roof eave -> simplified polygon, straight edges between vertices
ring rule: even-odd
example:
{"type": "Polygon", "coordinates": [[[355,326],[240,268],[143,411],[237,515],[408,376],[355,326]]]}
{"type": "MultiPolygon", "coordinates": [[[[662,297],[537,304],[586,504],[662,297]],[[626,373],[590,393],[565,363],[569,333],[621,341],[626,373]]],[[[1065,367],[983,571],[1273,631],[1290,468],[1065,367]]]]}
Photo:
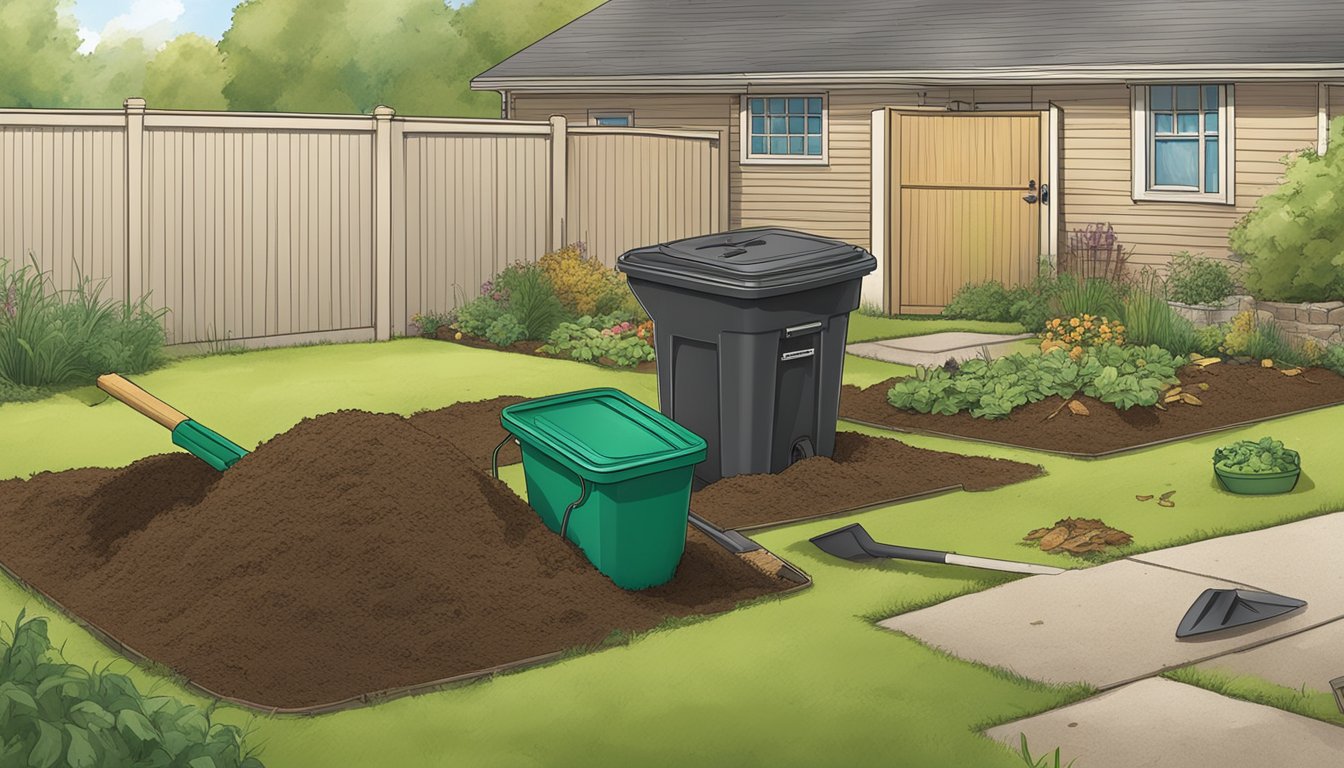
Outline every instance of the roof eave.
{"type": "Polygon", "coordinates": [[[911,71],[684,74],[605,76],[492,76],[488,72],[471,80],[471,88],[479,90],[515,90],[565,92],[697,90],[734,92],[758,88],[797,86],[824,86],[830,88],[858,88],[876,86],[906,86],[915,87],[975,84],[1019,85],[1121,83],[1151,80],[1178,80],[1198,81],[1221,80],[1303,80],[1344,81],[1344,62],[1300,64],[1220,64],[1116,65],[911,71]]]}

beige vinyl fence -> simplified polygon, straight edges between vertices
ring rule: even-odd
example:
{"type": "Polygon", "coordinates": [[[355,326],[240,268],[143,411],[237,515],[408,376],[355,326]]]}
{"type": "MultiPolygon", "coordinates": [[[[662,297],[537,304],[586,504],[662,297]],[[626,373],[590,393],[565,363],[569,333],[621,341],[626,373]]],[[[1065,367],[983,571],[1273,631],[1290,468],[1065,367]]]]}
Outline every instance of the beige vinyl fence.
{"type": "Polygon", "coordinates": [[[569,127],[561,116],[546,122],[399,117],[384,106],[365,116],[154,111],[132,98],[121,111],[0,110],[0,258],[26,263],[31,256],[65,290],[83,277],[104,285],[104,296],[134,299],[147,294],[152,305],[169,309],[164,322],[170,344],[234,340],[257,346],[324,340],[384,339],[405,331],[413,313],[451,309],[503,266],[579,240],[607,265],[628,248],[722,229],[719,133],[610,127],[569,127]]]}

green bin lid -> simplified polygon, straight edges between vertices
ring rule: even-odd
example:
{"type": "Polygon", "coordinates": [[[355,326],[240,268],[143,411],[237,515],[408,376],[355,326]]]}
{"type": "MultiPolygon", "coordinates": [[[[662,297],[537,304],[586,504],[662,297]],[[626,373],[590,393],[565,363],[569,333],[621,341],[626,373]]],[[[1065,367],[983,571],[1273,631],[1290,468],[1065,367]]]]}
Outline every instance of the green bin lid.
{"type": "Polygon", "coordinates": [[[702,462],[706,455],[706,441],[660,413],[616,389],[600,388],[546,397],[508,406],[501,412],[501,425],[519,440],[533,444],[580,475],[594,480],[605,479],[617,473],[635,476],[702,462]]]}

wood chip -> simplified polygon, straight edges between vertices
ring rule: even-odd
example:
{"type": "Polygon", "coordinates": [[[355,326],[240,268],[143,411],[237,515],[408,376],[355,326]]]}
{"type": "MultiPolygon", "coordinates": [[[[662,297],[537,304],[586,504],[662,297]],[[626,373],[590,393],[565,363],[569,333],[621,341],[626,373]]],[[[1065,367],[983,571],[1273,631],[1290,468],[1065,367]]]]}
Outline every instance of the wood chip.
{"type": "Polygon", "coordinates": [[[1204,382],[1201,382],[1197,385],[1200,391],[1208,391],[1209,387],[1208,383],[1204,382]]]}
{"type": "Polygon", "coordinates": [[[1154,497],[1151,495],[1136,495],[1135,499],[1142,502],[1150,500],[1154,497]]]}
{"type": "Polygon", "coordinates": [[[1263,368],[1273,368],[1274,364],[1273,360],[1268,358],[1260,360],[1260,366],[1263,368]]]}
{"type": "Polygon", "coordinates": [[[1115,546],[1128,544],[1132,542],[1132,536],[1122,531],[1112,530],[1104,536],[1103,540],[1105,545],[1110,545],[1115,546]]]}
{"type": "Polygon", "coordinates": [[[1040,541],[1040,546],[1042,550],[1049,551],[1058,548],[1069,536],[1070,531],[1067,527],[1059,526],[1048,532],[1040,541]]]}
{"type": "Polygon", "coordinates": [[[1182,400],[1182,394],[1178,393],[1166,396],[1163,400],[1164,403],[1171,403],[1178,402],[1182,400]]]}
{"type": "Polygon", "coordinates": [[[1028,533],[1024,538],[1025,541],[1033,541],[1038,540],[1050,532],[1051,528],[1039,528],[1028,533]]]}
{"type": "Polygon", "coordinates": [[[1183,391],[1183,387],[1178,385],[1171,388],[1166,391],[1167,397],[1177,396],[1183,391]]]}
{"type": "Polygon", "coordinates": [[[1202,405],[1202,401],[1193,394],[1185,393],[1180,396],[1181,401],[1187,404],[1197,406],[1202,405]]]}
{"type": "Polygon", "coordinates": [[[1221,362],[1221,358],[1211,357],[1203,358],[1197,361],[1194,361],[1194,364],[1199,366],[1204,367],[1221,362]]]}
{"type": "Polygon", "coordinates": [[[1167,500],[1163,499],[1159,499],[1158,505],[1163,507],[1170,508],[1175,506],[1174,502],[1167,500]]]}
{"type": "Polygon", "coordinates": [[[1070,400],[1067,405],[1071,413],[1080,416],[1086,416],[1090,415],[1090,412],[1085,405],[1080,402],[1075,400],[1070,400]]]}
{"type": "Polygon", "coordinates": [[[1287,376],[1296,376],[1302,373],[1302,368],[1293,368],[1279,371],[1284,375],[1287,376]]]}
{"type": "Polygon", "coordinates": [[[1164,501],[1169,499],[1173,496],[1176,491],[1172,490],[1173,491],[1168,491],[1162,494],[1159,498],[1164,501]]]}

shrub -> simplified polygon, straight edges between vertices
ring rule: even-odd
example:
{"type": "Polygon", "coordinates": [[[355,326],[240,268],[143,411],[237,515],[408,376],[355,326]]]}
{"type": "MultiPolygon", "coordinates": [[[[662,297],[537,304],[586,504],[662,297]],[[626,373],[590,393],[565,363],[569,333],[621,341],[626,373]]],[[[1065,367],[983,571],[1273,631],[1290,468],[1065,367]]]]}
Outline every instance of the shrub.
{"type": "Polygon", "coordinates": [[[961,365],[955,373],[939,368],[920,370],[918,376],[897,382],[888,392],[888,401],[897,408],[948,415],[967,410],[975,418],[1002,418],[1015,408],[1053,396],[1069,398],[1080,392],[1122,409],[1156,404],[1163,391],[1178,382],[1176,372],[1185,360],[1157,347],[1104,345],[1086,349],[1076,361],[1061,349],[1030,355],[1018,353],[991,361],[971,360],[961,365]]]}
{"type": "Polygon", "coordinates": [[[1194,344],[1193,351],[1204,356],[1216,356],[1220,351],[1225,339],[1226,327],[1222,325],[1211,325],[1195,329],[1194,344]]]}
{"type": "Polygon", "coordinates": [[[122,766],[213,766],[217,768],[262,768],[262,763],[243,746],[244,734],[234,726],[212,723],[210,712],[168,697],[144,697],[128,677],[94,667],[92,671],[67,663],[49,641],[45,618],[26,619],[22,610],[8,634],[0,634],[0,764],[51,768],[55,766],[105,767],[122,766]]]}
{"type": "Polygon", "coordinates": [[[487,294],[478,297],[458,308],[456,326],[463,332],[480,337],[484,337],[491,326],[501,316],[505,314],[505,305],[491,294],[487,294]]]}
{"type": "Polygon", "coordinates": [[[538,263],[552,282],[556,294],[568,311],[581,316],[607,313],[619,306],[623,298],[622,292],[628,292],[622,274],[585,255],[585,249],[583,243],[575,243],[557,251],[543,255],[538,263]]]}
{"type": "Polygon", "coordinates": [[[1084,314],[1120,317],[1123,293],[1120,287],[1108,280],[1101,278],[1089,278],[1081,279],[1071,275],[1062,275],[1055,293],[1052,305],[1061,317],[1077,317],[1084,314]]]}
{"type": "Polygon", "coordinates": [[[1322,353],[1320,358],[1316,363],[1321,367],[1327,369],[1344,376],[1344,345],[1337,344],[1328,346],[1322,353]]]}
{"type": "Polygon", "coordinates": [[[507,311],[522,329],[524,339],[543,339],[566,318],[566,311],[556,294],[550,279],[540,265],[514,265],[501,273],[495,281],[504,291],[507,296],[507,311]]]}
{"type": "Polygon", "coordinates": [[[1227,263],[1182,251],[1173,256],[1167,271],[1165,283],[1166,293],[1170,300],[1189,305],[1220,305],[1237,290],[1232,270],[1227,263]]]}
{"type": "Polygon", "coordinates": [[[415,326],[417,334],[421,336],[434,337],[440,328],[451,326],[457,319],[456,310],[445,313],[431,311],[416,314],[411,317],[411,324],[415,326]]]}
{"type": "Polygon", "coordinates": [[[1012,309],[1014,298],[1003,284],[997,281],[988,281],[980,284],[967,283],[956,293],[942,311],[943,316],[951,318],[997,322],[1009,322],[1013,320],[1012,309]]]}
{"type": "Polygon", "coordinates": [[[1284,182],[1277,190],[1261,198],[1253,209],[1235,225],[1229,234],[1229,246],[1245,263],[1245,286],[1258,299],[1293,302],[1344,300],[1344,118],[1337,118],[1331,126],[1328,151],[1323,155],[1307,151],[1290,160],[1284,173],[1284,182]]]}
{"type": "Polygon", "coordinates": [[[1164,285],[1154,272],[1146,269],[1121,299],[1121,313],[1130,343],[1142,345],[1157,345],[1176,354],[1186,354],[1197,349],[1197,340],[1193,323],[1177,314],[1167,301],[1164,285]]]}
{"type": "Polygon", "coordinates": [[[96,283],[80,274],[73,290],[57,290],[49,275],[41,271],[36,262],[15,270],[7,260],[0,259],[0,379],[25,387],[43,387],[72,383],[90,383],[103,372],[141,373],[163,363],[165,338],[161,323],[164,311],[151,311],[145,298],[133,303],[101,298],[105,281],[96,283]]]}
{"type": "Polygon", "coordinates": [[[500,347],[507,347],[527,337],[525,328],[513,314],[504,313],[494,320],[483,335],[486,340],[500,347]]]}

